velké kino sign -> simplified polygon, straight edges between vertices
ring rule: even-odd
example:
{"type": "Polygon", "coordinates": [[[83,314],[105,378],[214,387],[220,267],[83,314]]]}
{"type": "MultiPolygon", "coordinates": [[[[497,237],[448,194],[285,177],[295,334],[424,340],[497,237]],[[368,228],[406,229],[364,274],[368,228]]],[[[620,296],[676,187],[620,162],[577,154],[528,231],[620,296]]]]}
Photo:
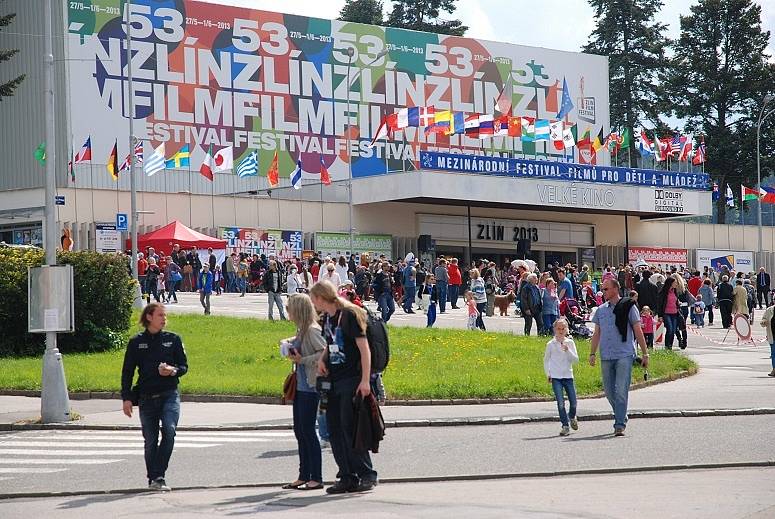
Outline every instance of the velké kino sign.
{"type": "Polygon", "coordinates": [[[577,164],[560,162],[531,160],[515,158],[452,154],[435,152],[420,152],[420,169],[489,175],[580,182],[640,186],[649,187],[706,190],[710,189],[710,176],[704,173],[681,173],[677,172],[577,164]]]}

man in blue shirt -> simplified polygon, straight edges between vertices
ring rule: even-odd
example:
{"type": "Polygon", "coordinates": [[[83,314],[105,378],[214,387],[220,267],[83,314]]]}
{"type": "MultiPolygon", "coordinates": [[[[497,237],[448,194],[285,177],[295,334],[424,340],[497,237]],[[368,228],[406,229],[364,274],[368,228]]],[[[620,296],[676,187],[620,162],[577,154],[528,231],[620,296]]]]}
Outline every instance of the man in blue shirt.
{"type": "Polygon", "coordinates": [[[210,315],[210,298],[213,288],[213,273],[209,271],[209,264],[202,264],[202,269],[198,277],[197,284],[199,286],[200,302],[203,306],[205,315],[210,315]]]}
{"type": "Polygon", "coordinates": [[[566,275],[565,268],[558,268],[556,272],[558,277],[558,286],[557,288],[559,301],[566,299],[573,299],[574,297],[573,286],[571,281],[566,275]]]}
{"type": "Polygon", "coordinates": [[[636,304],[631,299],[621,300],[619,294],[620,286],[617,280],[609,279],[603,282],[603,292],[607,302],[599,307],[591,321],[596,325],[591,341],[590,365],[594,366],[596,362],[596,352],[600,349],[602,379],[605,394],[614,413],[614,436],[624,436],[627,420],[628,393],[631,380],[633,362],[635,355],[635,340],[642,350],[642,364],[644,369],[648,367],[649,355],[645,339],[640,323],[640,315],[636,304]],[[626,330],[626,339],[622,340],[626,330]],[[622,305],[616,306],[621,301],[622,305]]]}

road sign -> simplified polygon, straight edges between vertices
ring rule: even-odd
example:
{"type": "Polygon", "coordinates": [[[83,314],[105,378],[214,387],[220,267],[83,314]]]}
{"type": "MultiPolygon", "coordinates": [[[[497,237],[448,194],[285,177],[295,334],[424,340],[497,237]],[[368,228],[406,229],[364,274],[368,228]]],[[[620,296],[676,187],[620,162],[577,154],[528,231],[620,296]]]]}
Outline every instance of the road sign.
{"type": "Polygon", "coordinates": [[[116,213],[116,230],[121,231],[128,231],[128,219],[127,214],[123,213],[116,213]]]}
{"type": "Polygon", "coordinates": [[[56,195],[55,198],[55,205],[59,205],[64,206],[65,204],[65,196],[63,195],[56,195]]]}

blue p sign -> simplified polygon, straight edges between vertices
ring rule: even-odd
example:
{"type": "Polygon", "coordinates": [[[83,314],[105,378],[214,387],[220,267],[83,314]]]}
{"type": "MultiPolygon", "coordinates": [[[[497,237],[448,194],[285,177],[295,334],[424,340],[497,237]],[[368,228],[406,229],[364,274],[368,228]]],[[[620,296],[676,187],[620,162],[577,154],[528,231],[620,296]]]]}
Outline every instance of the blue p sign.
{"type": "Polygon", "coordinates": [[[123,213],[116,213],[116,230],[121,231],[128,231],[128,219],[127,214],[123,213]]]}

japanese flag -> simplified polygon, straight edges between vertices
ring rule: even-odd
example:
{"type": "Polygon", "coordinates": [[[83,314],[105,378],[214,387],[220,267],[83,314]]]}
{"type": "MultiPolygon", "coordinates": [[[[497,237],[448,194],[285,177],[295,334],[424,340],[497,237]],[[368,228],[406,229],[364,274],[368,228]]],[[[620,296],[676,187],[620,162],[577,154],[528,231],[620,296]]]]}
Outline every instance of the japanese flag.
{"type": "Polygon", "coordinates": [[[233,169],[233,148],[230,146],[222,149],[215,153],[214,157],[213,157],[215,165],[215,171],[225,171],[233,169]]]}

